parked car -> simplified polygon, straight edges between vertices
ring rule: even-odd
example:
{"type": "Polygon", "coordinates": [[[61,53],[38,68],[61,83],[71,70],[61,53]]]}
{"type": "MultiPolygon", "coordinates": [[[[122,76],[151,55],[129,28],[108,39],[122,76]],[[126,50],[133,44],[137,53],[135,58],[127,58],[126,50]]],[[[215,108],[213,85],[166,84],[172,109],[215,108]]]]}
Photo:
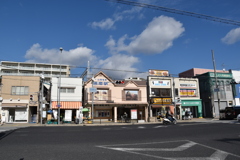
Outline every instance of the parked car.
{"type": "Polygon", "coordinates": [[[240,106],[235,106],[231,107],[226,107],[225,109],[221,110],[220,109],[220,114],[219,118],[220,120],[225,119],[232,119],[237,118],[238,114],[240,114],[240,106]]]}
{"type": "Polygon", "coordinates": [[[237,119],[238,122],[240,122],[240,114],[238,114],[237,119]]]}

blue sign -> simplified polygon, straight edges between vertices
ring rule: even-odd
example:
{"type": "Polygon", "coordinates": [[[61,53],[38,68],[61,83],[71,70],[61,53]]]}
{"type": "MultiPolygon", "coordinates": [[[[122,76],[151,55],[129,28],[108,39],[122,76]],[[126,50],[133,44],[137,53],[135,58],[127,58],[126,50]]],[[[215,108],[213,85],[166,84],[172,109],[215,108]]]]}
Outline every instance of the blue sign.
{"type": "Polygon", "coordinates": [[[235,98],[240,98],[240,84],[236,84],[235,86],[236,94],[235,98]]]}

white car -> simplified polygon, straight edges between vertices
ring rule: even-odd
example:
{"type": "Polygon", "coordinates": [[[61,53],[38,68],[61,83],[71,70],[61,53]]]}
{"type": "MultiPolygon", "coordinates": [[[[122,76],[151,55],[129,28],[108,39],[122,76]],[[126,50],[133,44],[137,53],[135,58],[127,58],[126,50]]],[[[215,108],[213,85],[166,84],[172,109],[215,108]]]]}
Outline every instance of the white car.
{"type": "Polygon", "coordinates": [[[238,114],[237,119],[238,122],[240,122],[240,114],[238,114]]]}

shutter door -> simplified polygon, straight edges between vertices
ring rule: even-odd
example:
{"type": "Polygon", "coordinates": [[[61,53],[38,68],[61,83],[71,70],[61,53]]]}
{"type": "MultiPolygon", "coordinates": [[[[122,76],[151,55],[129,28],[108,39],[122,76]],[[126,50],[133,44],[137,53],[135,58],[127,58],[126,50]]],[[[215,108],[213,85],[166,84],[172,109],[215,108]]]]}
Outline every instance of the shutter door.
{"type": "Polygon", "coordinates": [[[15,121],[19,121],[17,120],[21,121],[23,120],[26,121],[27,119],[27,112],[25,108],[21,109],[16,109],[15,112],[15,121]]]}

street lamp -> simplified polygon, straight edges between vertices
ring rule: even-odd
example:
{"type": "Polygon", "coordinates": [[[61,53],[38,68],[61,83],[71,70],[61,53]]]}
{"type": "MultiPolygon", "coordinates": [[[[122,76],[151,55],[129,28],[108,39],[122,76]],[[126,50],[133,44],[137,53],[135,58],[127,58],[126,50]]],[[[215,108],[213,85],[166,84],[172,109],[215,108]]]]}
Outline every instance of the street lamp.
{"type": "Polygon", "coordinates": [[[60,58],[60,74],[58,80],[58,88],[57,92],[58,90],[57,99],[58,113],[58,124],[60,124],[60,106],[61,108],[60,99],[60,91],[61,87],[60,89],[61,85],[61,63],[62,57],[61,59],[62,55],[61,57],[63,49],[64,48],[60,47],[60,53],[61,51],[60,58]]]}

